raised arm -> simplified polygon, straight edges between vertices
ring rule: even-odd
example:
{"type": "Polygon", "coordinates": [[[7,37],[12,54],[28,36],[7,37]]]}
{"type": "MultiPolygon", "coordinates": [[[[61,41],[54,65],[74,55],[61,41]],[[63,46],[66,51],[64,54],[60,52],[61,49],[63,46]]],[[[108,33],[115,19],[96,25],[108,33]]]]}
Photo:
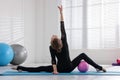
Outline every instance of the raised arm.
{"type": "Polygon", "coordinates": [[[66,34],[64,24],[63,12],[63,8],[62,5],[60,6],[58,6],[60,13],[60,23],[61,35],[61,39],[66,39],[66,34]]]}
{"type": "Polygon", "coordinates": [[[60,6],[58,6],[60,13],[60,20],[63,21],[64,21],[63,14],[63,9],[62,5],[60,6]]]}

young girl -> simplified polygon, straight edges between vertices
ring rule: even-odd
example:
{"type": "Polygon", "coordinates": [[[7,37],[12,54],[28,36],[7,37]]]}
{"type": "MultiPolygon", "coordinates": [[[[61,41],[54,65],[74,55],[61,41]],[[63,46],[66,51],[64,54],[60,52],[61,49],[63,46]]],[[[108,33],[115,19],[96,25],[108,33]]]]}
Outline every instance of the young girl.
{"type": "Polygon", "coordinates": [[[52,65],[48,66],[31,67],[27,67],[19,66],[12,68],[19,71],[37,72],[41,72],[42,71],[49,72],[53,72],[53,74],[57,74],[63,72],[70,72],[72,71],[78,66],[82,59],[86,61],[86,62],[94,67],[97,71],[101,71],[106,72],[106,70],[101,66],[97,64],[90,58],[84,53],[79,54],[76,58],[71,61],[70,59],[69,52],[69,48],[68,46],[66,34],[64,24],[63,14],[63,10],[62,6],[58,6],[58,8],[60,12],[60,20],[61,18],[60,22],[61,36],[61,38],[58,38],[57,35],[53,35],[51,39],[51,44],[49,48],[50,50],[51,57],[51,61],[52,65]],[[56,59],[57,57],[57,61],[56,59]]]}

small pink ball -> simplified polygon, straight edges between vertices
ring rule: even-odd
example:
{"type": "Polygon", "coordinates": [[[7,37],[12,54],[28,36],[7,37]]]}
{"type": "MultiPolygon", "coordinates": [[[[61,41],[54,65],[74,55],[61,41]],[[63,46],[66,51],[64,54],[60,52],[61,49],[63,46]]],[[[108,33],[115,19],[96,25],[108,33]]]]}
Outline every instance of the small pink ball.
{"type": "Polygon", "coordinates": [[[80,72],[87,72],[89,68],[89,66],[87,62],[83,61],[81,61],[78,66],[79,67],[77,67],[80,72]]]}
{"type": "Polygon", "coordinates": [[[116,60],[118,65],[119,64],[120,64],[120,58],[116,60]]]}

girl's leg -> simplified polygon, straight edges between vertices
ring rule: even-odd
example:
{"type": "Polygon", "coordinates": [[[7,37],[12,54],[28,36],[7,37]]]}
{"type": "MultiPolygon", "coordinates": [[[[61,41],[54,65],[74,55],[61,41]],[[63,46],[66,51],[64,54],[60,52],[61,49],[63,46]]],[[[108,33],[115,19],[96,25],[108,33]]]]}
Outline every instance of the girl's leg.
{"type": "Polygon", "coordinates": [[[52,72],[53,70],[52,66],[46,66],[34,67],[27,67],[19,66],[18,65],[17,70],[27,71],[30,72],[43,72],[41,71],[48,72],[52,72]]]}
{"type": "Polygon", "coordinates": [[[81,53],[80,55],[75,58],[72,62],[72,66],[73,64],[72,69],[74,70],[79,64],[82,59],[86,61],[87,63],[91,65],[97,69],[102,70],[102,67],[97,64],[90,58],[84,53],[81,53]]]}

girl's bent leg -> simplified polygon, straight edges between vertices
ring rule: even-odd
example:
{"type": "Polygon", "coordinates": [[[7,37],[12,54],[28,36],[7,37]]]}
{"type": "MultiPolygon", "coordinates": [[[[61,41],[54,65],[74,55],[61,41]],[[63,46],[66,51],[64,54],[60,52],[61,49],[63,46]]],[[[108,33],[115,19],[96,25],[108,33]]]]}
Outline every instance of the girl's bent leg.
{"type": "Polygon", "coordinates": [[[96,64],[93,60],[84,53],[82,53],[76,57],[72,62],[73,66],[73,69],[75,69],[79,64],[82,59],[84,59],[87,63],[91,65],[97,69],[102,70],[103,69],[100,65],[96,64]]]}

